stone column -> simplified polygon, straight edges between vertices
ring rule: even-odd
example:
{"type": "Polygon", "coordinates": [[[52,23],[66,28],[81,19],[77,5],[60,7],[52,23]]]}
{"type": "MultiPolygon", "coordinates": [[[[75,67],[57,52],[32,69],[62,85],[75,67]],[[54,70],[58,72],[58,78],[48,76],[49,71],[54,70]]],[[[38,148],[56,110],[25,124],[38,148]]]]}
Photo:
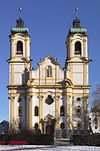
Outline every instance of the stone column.
{"type": "Polygon", "coordinates": [[[87,52],[86,47],[86,39],[83,40],[84,44],[84,48],[83,49],[84,53],[84,57],[88,57],[86,55],[86,50],[87,52]]]}
{"type": "Polygon", "coordinates": [[[25,39],[25,57],[28,58],[27,53],[28,49],[27,51],[27,39],[25,39]]]}
{"type": "Polygon", "coordinates": [[[84,99],[84,130],[88,130],[88,96],[85,96],[84,99]]]}
{"type": "MultiPolygon", "coordinates": [[[[10,70],[11,73],[9,74],[11,75],[10,80],[10,84],[13,85],[14,83],[14,63],[10,63],[11,72],[10,70]]],[[[11,57],[13,60],[14,56],[14,39],[11,39],[11,57]]]]}
{"type": "MultiPolygon", "coordinates": [[[[41,121],[42,118],[43,120],[43,96],[39,96],[39,103],[40,101],[39,110],[39,120],[41,121]]],[[[41,130],[42,132],[42,124],[40,124],[39,127],[41,130]]]]}
{"type": "Polygon", "coordinates": [[[10,51],[11,55],[10,53],[12,59],[14,56],[14,39],[11,39],[11,53],[10,51]]]}
{"type": "Polygon", "coordinates": [[[28,100],[29,108],[28,107],[29,113],[29,129],[32,129],[32,96],[28,96],[28,100]]]}
{"type": "Polygon", "coordinates": [[[83,69],[84,73],[83,72],[84,76],[83,74],[84,80],[83,78],[84,81],[84,85],[88,84],[87,78],[88,74],[87,68],[88,66],[87,62],[86,64],[85,62],[83,68],[84,66],[84,71],[83,69]]]}
{"type": "Polygon", "coordinates": [[[10,128],[15,128],[15,97],[9,97],[10,101],[10,128]]]}
{"type": "Polygon", "coordinates": [[[72,97],[72,130],[74,130],[74,97],[72,97]]]}
{"type": "Polygon", "coordinates": [[[72,46],[72,39],[70,39],[70,58],[73,57],[73,54],[72,49],[73,51],[72,46]]]}
{"type": "Polygon", "coordinates": [[[59,120],[60,112],[59,101],[59,97],[61,96],[56,96],[56,130],[59,130],[60,125],[59,127],[59,120]]]}
{"type": "Polygon", "coordinates": [[[25,101],[25,129],[27,129],[27,124],[28,120],[27,113],[27,97],[26,96],[24,97],[25,101]]]}
{"type": "Polygon", "coordinates": [[[69,94],[67,97],[67,130],[70,130],[70,125],[71,121],[70,116],[70,100],[71,96],[69,94]]]}

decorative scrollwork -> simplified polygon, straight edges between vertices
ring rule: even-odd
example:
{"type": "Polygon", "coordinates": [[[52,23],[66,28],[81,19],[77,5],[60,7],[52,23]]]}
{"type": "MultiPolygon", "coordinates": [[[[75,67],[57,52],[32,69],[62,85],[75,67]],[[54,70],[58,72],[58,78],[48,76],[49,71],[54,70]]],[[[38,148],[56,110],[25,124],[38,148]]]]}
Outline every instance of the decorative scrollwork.
{"type": "Polygon", "coordinates": [[[33,96],[31,94],[29,97],[28,95],[28,99],[31,100],[33,96]]]}

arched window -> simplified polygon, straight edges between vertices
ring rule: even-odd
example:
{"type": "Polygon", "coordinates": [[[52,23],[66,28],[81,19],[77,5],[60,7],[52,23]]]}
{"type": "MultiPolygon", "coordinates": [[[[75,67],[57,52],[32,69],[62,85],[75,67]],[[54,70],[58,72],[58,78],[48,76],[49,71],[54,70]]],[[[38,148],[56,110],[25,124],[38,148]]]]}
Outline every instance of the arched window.
{"type": "Polygon", "coordinates": [[[20,102],[22,101],[22,98],[19,97],[17,101],[20,102]]]}
{"type": "Polygon", "coordinates": [[[35,129],[38,129],[38,123],[35,123],[34,126],[35,129]]]}
{"type": "Polygon", "coordinates": [[[81,116],[81,108],[82,107],[78,106],[76,108],[76,116],[81,116]]]}
{"type": "Polygon", "coordinates": [[[77,55],[81,55],[81,44],[78,40],[75,44],[75,54],[77,55]]]}
{"type": "Polygon", "coordinates": [[[65,128],[65,124],[63,123],[61,123],[60,126],[61,129],[64,129],[65,128]]]}
{"type": "Polygon", "coordinates": [[[23,43],[20,41],[18,41],[17,44],[17,54],[23,54],[23,43]]]}
{"type": "Polygon", "coordinates": [[[76,125],[76,126],[79,130],[81,127],[81,123],[79,121],[76,125]]]}
{"type": "Polygon", "coordinates": [[[22,107],[20,105],[17,109],[17,113],[19,117],[22,116],[22,107]]]}
{"type": "Polygon", "coordinates": [[[38,112],[38,106],[35,106],[35,116],[38,116],[39,112],[38,114],[39,110],[38,112]]]}
{"type": "Polygon", "coordinates": [[[47,68],[47,77],[52,77],[52,68],[53,67],[49,66],[47,68]]]}
{"type": "Polygon", "coordinates": [[[45,102],[49,105],[53,103],[53,99],[49,94],[45,102]]]}
{"type": "Polygon", "coordinates": [[[65,110],[64,106],[61,106],[60,109],[60,116],[65,116],[65,110]]]}
{"type": "Polygon", "coordinates": [[[22,128],[22,124],[20,122],[18,125],[19,130],[23,129],[22,128]]]}

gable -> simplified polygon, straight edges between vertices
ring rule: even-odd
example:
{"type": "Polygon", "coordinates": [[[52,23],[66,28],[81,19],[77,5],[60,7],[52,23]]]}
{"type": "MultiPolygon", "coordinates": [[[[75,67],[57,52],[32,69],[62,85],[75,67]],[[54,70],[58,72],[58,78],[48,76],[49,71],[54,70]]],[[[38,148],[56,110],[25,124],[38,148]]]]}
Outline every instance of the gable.
{"type": "Polygon", "coordinates": [[[38,63],[38,65],[42,65],[47,63],[48,65],[48,63],[52,63],[52,64],[60,66],[62,64],[57,61],[55,61],[55,59],[53,57],[49,56],[47,56],[44,60],[38,63]]]}
{"type": "Polygon", "coordinates": [[[56,83],[60,84],[59,82],[64,80],[64,70],[61,69],[60,66],[62,64],[54,60],[54,58],[50,56],[49,56],[45,58],[44,61],[38,63],[38,69],[33,71],[31,71],[31,79],[34,79],[34,82],[38,84],[39,83],[43,84],[54,85],[56,83]],[[50,72],[51,75],[49,77],[48,72],[48,67],[49,67],[51,71],[50,72]]]}

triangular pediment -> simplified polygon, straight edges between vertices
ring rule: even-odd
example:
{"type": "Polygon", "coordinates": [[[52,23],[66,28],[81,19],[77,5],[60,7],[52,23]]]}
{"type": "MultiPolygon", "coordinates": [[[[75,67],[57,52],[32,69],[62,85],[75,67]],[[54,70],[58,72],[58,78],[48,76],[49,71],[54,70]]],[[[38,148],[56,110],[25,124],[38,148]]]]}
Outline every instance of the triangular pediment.
{"type": "Polygon", "coordinates": [[[48,61],[46,60],[51,60],[51,64],[52,62],[55,66],[56,65],[60,66],[62,64],[57,61],[54,61],[56,60],[52,57],[50,56],[46,56],[48,57],[44,58],[43,62],[41,59],[41,62],[37,63],[38,65],[42,65],[46,63],[48,61]]]}
{"type": "Polygon", "coordinates": [[[46,121],[51,121],[52,119],[56,119],[51,115],[49,114],[43,119],[46,121]]]}

